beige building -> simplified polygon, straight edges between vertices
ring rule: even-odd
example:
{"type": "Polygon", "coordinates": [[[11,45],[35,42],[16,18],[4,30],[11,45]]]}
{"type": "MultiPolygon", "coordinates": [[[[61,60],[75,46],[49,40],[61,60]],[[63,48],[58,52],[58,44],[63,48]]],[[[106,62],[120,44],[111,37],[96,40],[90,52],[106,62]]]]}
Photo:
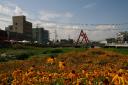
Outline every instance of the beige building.
{"type": "Polygon", "coordinates": [[[15,32],[19,33],[23,33],[27,34],[32,35],[32,23],[27,21],[26,22],[26,17],[24,16],[14,16],[12,17],[13,23],[13,27],[12,31],[15,32]]]}
{"type": "Polygon", "coordinates": [[[14,16],[12,17],[13,25],[11,25],[6,29],[10,32],[12,32],[21,34],[25,37],[22,39],[28,40],[32,40],[32,23],[27,21],[26,22],[26,17],[24,16],[14,16]]]}

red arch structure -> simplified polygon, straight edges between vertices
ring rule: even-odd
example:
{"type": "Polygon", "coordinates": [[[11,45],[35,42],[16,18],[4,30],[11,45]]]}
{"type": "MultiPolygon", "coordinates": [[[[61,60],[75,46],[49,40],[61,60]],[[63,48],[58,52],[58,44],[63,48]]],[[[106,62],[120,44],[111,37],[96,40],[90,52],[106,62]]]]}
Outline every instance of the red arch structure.
{"type": "Polygon", "coordinates": [[[89,43],[89,40],[86,33],[83,32],[83,30],[81,30],[80,34],[77,40],[76,45],[78,45],[80,43],[85,44],[89,43]],[[82,39],[83,40],[80,39],[81,37],[82,39]]]}

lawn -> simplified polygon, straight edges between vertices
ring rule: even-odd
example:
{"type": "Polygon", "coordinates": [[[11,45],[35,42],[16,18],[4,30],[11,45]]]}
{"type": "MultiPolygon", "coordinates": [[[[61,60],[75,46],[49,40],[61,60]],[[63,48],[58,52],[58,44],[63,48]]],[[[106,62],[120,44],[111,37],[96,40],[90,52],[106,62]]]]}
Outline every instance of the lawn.
{"type": "MultiPolygon", "coordinates": [[[[82,51],[86,51],[88,49],[86,48],[72,48],[74,47],[68,48],[43,48],[29,47],[30,48],[26,47],[28,48],[19,48],[21,49],[15,48],[8,48],[0,49],[0,62],[3,62],[11,60],[24,60],[30,58],[31,58],[31,57],[36,55],[37,57],[50,56],[58,56],[56,55],[61,54],[73,51],[78,52],[82,51]]],[[[111,51],[119,53],[126,55],[128,55],[128,49],[126,48],[102,48],[107,51],[111,51]]]]}
{"type": "Polygon", "coordinates": [[[41,57],[46,56],[57,56],[59,54],[66,53],[72,51],[83,51],[87,49],[85,48],[39,48],[31,47],[29,48],[23,48],[19,49],[13,48],[8,48],[0,49],[0,62],[4,61],[15,60],[24,60],[30,58],[35,55],[38,57],[39,56],[43,56],[41,57]]]}
{"type": "Polygon", "coordinates": [[[105,48],[105,50],[111,51],[119,53],[126,55],[128,55],[128,48],[105,48]]]}

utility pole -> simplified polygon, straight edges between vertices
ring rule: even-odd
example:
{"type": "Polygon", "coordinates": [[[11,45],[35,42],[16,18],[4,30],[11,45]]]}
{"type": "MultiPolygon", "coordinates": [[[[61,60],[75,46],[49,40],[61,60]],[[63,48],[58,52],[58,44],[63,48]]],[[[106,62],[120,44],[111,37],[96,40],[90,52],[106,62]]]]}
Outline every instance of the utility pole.
{"type": "Polygon", "coordinates": [[[68,39],[70,39],[70,35],[68,35],[68,39]]]}
{"type": "Polygon", "coordinates": [[[39,24],[37,24],[36,29],[36,40],[38,43],[38,30],[39,24]]]}
{"type": "Polygon", "coordinates": [[[9,42],[10,35],[10,31],[8,29],[7,31],[7,39],[9,42]]]}
{"type": "Polygon", "coordinates": [[[55,44],[57,41],[58,35],[57,34],[57,30],[55,30],[55,44]]]}

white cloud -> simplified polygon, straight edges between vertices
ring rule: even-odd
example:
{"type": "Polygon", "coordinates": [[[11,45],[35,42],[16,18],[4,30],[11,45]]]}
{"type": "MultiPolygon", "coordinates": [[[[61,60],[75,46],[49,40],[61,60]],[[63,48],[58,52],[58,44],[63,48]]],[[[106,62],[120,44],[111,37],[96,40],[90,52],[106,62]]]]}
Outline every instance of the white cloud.
{"type": "Polygon", "coordinates": [[[105,31],[101,30],[96,30],[98,31],[89,31],[87,32],[88,34],[89,39],[92,40],[105,40],[107,38],[111,38],[115,37],[116,33],[117,33],[119,32],[114,30],[108,31],[110,30],[105,31]]]}
{"type": "Polygon", "coordinates": [[[28,13],[23,10],[23,9],[16,5],[9,3],[11,4],[8,3],[7,5],[3,4],[0,4],[0,14],[7,15],[8,16],[21,15],[26,15],[27,17],[28,13]]]}
{"type": "Polygon", "coordinates": [[[7,6],[0,4],[0,14],[9,15],[13,14],[12,13],[12,9],[7,6]]]}
{"type": "Polygon", "coordinates": [[[106,38],[115,37],[116,33],[118,33],[118,32],[117,30],[113,30],[114,28],[114,26],[112,25],[96,25],[92,27],[91,25],[86,26],[86,27],[76,24],[66,24],[51,22],[47,22],[43,21],[45,22],[39,21],[41,22],[37,22],[39,23],[39,27],[44,27],[45,29],[50,31],[50,37],[51,41],[53,39],[55,39],[55,30],[57,30],[58,39],[68,39],[69,37],[75,40],[77,40],[78,37],[82,28],[84,31],[85,33],[86,31],[88,38],[89,36],[89,40],[104,40],[106,38]]]}
{"type": "Polygon", "coordinates": [[[67,19],[73,17],[73,16],[74,15],[69,12],[59,13],[59,12],[44,10],[46,11],[40,11],[39,13],[41,21],[42,20],[61,20],[67,18],[67,19]]]}
{"type": "Polygon", "coordinates": [[[5,15],[0,14],[0,20],[11,21],[10,17],[5,15]]]}
{"type": "MultiPolygon", "coordinates": [[[[70,34],[70,38],[72,38],[76,40],[78,37],[81,29],[82,29],[80,25],[63,24],[54,22],[52,21],[62,21],[66,22],[71,19],[72,19],[73,15],[72,13],[68,12],[61,12],[63,13],[53,11],[43,10],[45,11],[40,11],[38,15],[32,16],[34,17],[39,16],[39,17],[33,20],[30,20],[33,22],[34,26],[38,26],[36,25],[39,24],[39,27],[44,27],[45,29],[50,31],[50,35],[51,39],[54,39],[55,35],[55,28],[57,31],[58,35],[58,39],[63,38],[69,39],[68,38],[70,34]]],[[[6,3],[4,4],[0,4],[0,28],[4,29],[4,27],[10,25],[12,21],[12,18],[10,18],[14,15],[25,15],[27,16],[28,14],[30,19],[30,14],[29,16],[28,11],[26,11],[22,8],[14,4],[10,3],[6,4],[6,3]]],[[[112,28],[112,26],[106,25],[108,26],[104,25],[99,25],[97,26],[95,27],[97,28],[94,28],[95,31],[89,31],[85,30],[88,29],[92,29],[91,27],[86,27],[86,29],[85,28],[84,32],[87,32],[87,34],[90,40],[99,40],[104,39],[109,37],[113,37],[116,32],[117,31],[101,31],[103,28],[103,30],[105,29],[106,30],[112,28]]],[[[84,8],[88,8],[92,7],[96,5],[94,2],[93,4],[89,4],[85,6],[84,7],[84,8]]]]}
{"type": "Polygon", "coordinates": [[[9,25],[10,25],[10,24],[12,20],[11,21],[12,18],[11,17],[15,15],[26,15],[26,16],[29,14],[20,7],[14,4],[7,2],[3,2],[5,3],[1,3],[0,6],[0,22],[1,20],[0,27],[1,25],[0,29],[1,28],[4,30],[5,27],[9,25]]]}
{"type": "Polygon", "coordinates": [[[113,25],[97,25],[96,28],[98,30],[105,30],[114,29],[116,27],[113,25]]]}
{"type": "Polygon", "coordinates": [[[95,3],[89,3],[91,4],[87,4],[82,8],[91,8],[95,6],[97,4],[95,3]]]}
{"type": "Polygon", "coordinates": [[[20,7],[16,6],[14,11],[14,15],[23,15],[28,16],[28,13],[22,10],[20,7]]]}
{"type": "Polygon", "coordinates": [[[70,18],[74,16],[70,13],[70,12],[66,12],[64,15],[64,16],[70,18]]]}

